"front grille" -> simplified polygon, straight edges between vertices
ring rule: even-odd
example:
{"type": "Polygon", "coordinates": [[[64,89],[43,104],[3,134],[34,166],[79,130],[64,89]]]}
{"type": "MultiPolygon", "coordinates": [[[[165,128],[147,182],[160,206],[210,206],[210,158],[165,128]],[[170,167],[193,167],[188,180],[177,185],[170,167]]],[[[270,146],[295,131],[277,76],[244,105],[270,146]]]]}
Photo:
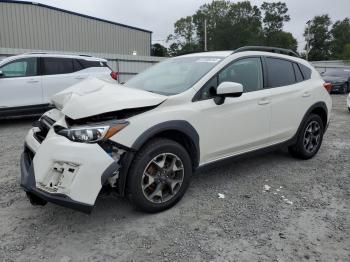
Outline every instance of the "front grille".
{"type": "Polygon", "coordinates": [[[33,127],[37,127],[39,130],[39,131],[34,133],[34,137],[41,143],[46,137],[48,133],[52,126],[55,122],[54,120],[46,116],[42,116],[39,121],[34,122],[33,127]]]}

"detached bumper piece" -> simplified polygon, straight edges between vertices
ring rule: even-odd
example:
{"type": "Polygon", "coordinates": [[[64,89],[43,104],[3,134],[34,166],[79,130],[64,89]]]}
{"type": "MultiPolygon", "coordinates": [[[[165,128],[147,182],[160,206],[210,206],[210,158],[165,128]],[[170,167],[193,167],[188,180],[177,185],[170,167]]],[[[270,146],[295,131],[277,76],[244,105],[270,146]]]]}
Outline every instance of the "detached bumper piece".
{"type": "Polygon", "coordinates": [[[41,190],[36,187],[36,184],[34,172],[33,161],[34,153],[25,145],[24,151],[21,156],[20,167],[21,165],[21,180],[20,184],[25,190],[30,201],[34,205],[44,205],[49,202],[62,206],[76,210],[81,212],[89,214],[92,212],[93,206],[82,203],[75,201],[64,195],[60,194],[48,193],[41,190]]]}

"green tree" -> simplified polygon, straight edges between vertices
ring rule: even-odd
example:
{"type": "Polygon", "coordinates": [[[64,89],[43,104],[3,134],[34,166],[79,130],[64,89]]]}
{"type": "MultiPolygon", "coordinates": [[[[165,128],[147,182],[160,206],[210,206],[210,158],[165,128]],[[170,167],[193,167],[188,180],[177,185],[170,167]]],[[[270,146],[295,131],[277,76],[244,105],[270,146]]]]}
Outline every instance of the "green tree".
{"type": "Polygon", "coordinates": [[[195,34],[195,25],[194,25],[192,16],[188,16],[180,19],[175,23],[174,28],[174,34],[168,36],[168,40],[170,40],[181,43],[192,43],[196,41],[195,34]]]}
{"type": "Polygon", "coordinates": [[[272,46],[290,49],[297,52],[297,41],[291,33],[283,31],[284,23],[290,21],[290,16],[286,13],[288,13],[288,9],[286,3],[280,2],[275,2],[269,3],[265,2],[261,5],[261,9],[264,15],[263,20],[264,43],[268,46],[272,46]]]}
{"type": "Polygon", "coordinates": [[[343,49],[342,55],[341,58],[343,60],[350,60],[350,44],[346,44],[343,49]]]}
{"type": "MultiPolygon", "coordinates": [[[[214,1],[210,4],[206,4],[201,6],[197,12],[193,16],[193,20],[196,26],[196,31],[198,38],[198,42],[201,50],[204,50],[204,21],[207,20],[207,36],[208,50],[223,50],[224,43],[228,41],[228,36],[225,36],[224,33],[230,26],[229,11],[232,4],[228,1],[214,1]]],[[[232,36],[229,37],[232,38],[232,36]]]]}
{"type": "Polygon", "coordinates": [[[260,9],[256,6],[252,6],[248,0],[243,2],[239,2],[232,4],[229,15],[230,16],[231,26],[229,31],[228,29],[228,33],[232,39],[230,44],[230,48],[235,49],[247,45],[262,45],[264,41],[263,40],[263,35],[261,19],[261,13],[260,9]]]}
{"type": "MultiPolygon", "coordinates": [[[[330,49],[331,35],[329,29],[331,22],[330,18],[327,14],[319,16],[315,16],[310,22],[310,37],[309,41],[310,45],[309,60],[315,61],[320,60],[330,60],[330,49]]],[[[305,28],[304,36],[307,37],[308,33],[308,28],[305,28]]]]}
{"type": "Polygon", "coordinates": [[[202,5],[195,13],[194,15],[179,19],[174,26],[174,33],[167,38],[170,45],[169,52],[171,56],[189,52],[200,51],[204,51],[204,24],[207,20],[207,46],[209,51],[218,50],[233,50],[242,46],[249,45],[262,45],[266,44],[297,50],[297,42],[291,34],[282,30],[284,22],[289,21],[288,9],[285,3],[278,2],[276,3],[263,3],[261,8],[264,12],[264,26],[263,28],[261,11],[258,6],[253,5],[248,1],[235,2],[222,0],[218,0],[208,4],[202,5]]]}
{"type": "Polygon", "coordinates": [[[345,18],[344,20],[334,23],[330,32],[332,39],[331,43],[330,44],[330,49],[332,54],[332,58],[337,59],[344,59],[343,57],[345,53],[349,53],[347,49],[350,43],[350,20],[349,18],[345,18]]]}
{"type": "Polygon", "coordinates": [[[174,56],[183,54],[193,52],[199,51],[198,41],[196,35],[195,25],[193,22],[193,16],[188,16],[180,19],[174,24],[174,34],[168,35],[167,42],[172,42],[169,49],[169,55],[174,56]]]}
{"type": "Polygon", "coordinates": [[[296,38],[294,38],[292,34],[288,32],[282,31],[277,31],[275,32],[271,32],[267,35],[265,37],[265,45],[267,46],[271,46],[289,49],[296,51],[298,46],[296,38]]]}
{"type": "Polygon", "coordinates": [[[261,9],[264,13],[263,24],[264,22],[264,30],[266,34],[272,33],[278,31],[282,31],[283,29],[284,22],[286,22],[290,21],[290,16],[287,14],[288,10],[286,3],[280,2],[273,2],[271,3],[265,2],[261,5],[261,9]]]}
{"type": "MultiPolygon", "coordinates": [[[[253,5],[248,1],[233,3],[229,1],[218,0],[208,4],[202,5],[197,12],[193,15],[191,20],[188,16],[185,20],[188,26],[184,26],[184,17],[175,23],[174,34],[168,37],[169,42],[177,43],[175,46],[181,50],[180,52],[189,52],[192,50],[200,51],[204,50],[204,21],[207,20],[207,38],[208,50],[232,50],[244,45],[253,45],[262,44],[261,15],[259,8],[253,5]],[[178,37],[180,32],[182,33],[181,37],[178,37]],[[189,34],[187,28],[191,29],[189,34]],[[186,38],[184,35],[192,36],[186,38]],[[183,41],[176,41],[181,38],[183,41]]],[[[171,49],[176,50],[176,48],[171,49]]]]}
{"type": "Polygon", "coordinates": [[[152,45],[152,56],[164,57],[168,56],[168,53],[167,48],[162,45],[158,43],[152,45]]]}

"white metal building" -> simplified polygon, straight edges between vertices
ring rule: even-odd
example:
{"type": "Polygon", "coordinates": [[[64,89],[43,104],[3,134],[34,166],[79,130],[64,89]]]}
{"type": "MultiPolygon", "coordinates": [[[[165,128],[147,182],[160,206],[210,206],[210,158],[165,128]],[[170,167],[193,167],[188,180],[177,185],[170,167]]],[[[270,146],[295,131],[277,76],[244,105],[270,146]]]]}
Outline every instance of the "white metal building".
{"type": "Polygon", "coordinates": [[[152,32],[147,30],[80,14],[33,2],[0,0],[0,57],[8,56],[28,52],[50,52],[80,54],[86,54],[106,58],[112,68],[120,73],[121,81],[125,81],[133,75],[161,60],[161,58],[150,57],[152,32]]]}

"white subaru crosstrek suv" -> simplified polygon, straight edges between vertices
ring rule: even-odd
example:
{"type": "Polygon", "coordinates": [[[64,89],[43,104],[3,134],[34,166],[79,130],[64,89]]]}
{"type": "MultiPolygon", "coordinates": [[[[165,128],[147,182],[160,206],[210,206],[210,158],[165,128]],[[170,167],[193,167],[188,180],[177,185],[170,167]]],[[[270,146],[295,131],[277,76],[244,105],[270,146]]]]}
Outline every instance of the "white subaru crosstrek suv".
{"type": "Polygon", "coordinates": [[[81,81],[89,76],[114,80],[110,77],[116,77],[115,73],[109,68],[105,59],[79,55],[67,55],[48,53],[29,53],[6,58],[0,62],[0,117],[16,116],[42,113],[48,110],[51,96],[81,81]]]}
{"type": "Polygon", "coordinates": [[[222,160],[258,150],[280,146],[288,146],[292,156],[308,160],[318,152],[330,118],[331,99],[318,72],[305,60],[292,56],[292,51],[263,47],[246,47],[233,51],[198,53],[168,59],[139,74],[123,85],[118,87],[97,79],[86,80],[54,96],[52,100],[56,108],[44,114],[27,135],[21,161],[21,184],[33,204],[44,204],[50,202],[90,213],[102,188],[112,190],[122,196],[126,195],[138,208],[147,212],[156,212],[169,208],[181,199],[189,185],[191,174],[200,167],[222,160]]]}

